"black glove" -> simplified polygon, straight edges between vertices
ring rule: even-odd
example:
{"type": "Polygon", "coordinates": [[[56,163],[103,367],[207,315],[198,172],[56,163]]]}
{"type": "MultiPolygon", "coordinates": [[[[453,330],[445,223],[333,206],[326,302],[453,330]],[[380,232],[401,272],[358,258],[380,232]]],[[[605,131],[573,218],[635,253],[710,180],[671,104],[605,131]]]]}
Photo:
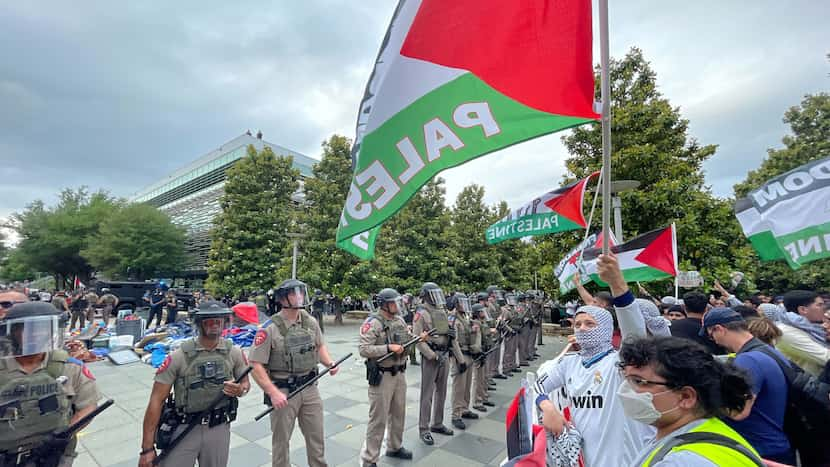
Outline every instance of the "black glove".
{"type": "Polygon", "coordinates": [[[462,362],[460,363],[458,363],[458,374],[463,374],[467,369],[468,368],[466,363],[462,362]]]}

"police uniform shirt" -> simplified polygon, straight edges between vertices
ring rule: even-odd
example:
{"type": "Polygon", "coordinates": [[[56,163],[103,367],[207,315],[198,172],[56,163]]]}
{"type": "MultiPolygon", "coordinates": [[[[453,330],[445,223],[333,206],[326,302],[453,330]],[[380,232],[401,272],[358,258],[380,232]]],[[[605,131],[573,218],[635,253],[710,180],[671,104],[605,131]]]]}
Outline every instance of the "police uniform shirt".
{"type": "MultiPolygon", "coordinates": [[[[360,335],[359,352],[362,357],[375,359],[382,357],[388,353],[387,347],[387,343],[393,343],[393,333],[391,329],[387,331],[384,330],[384,318],[370,316],[364,322],[360,330],[360,335]]],[[[385,368],[402,365],[409,357],[407,351],[387,359],[379,364],[385,368]]],[[[400,321],[400,325],[406,330],[406,325],[404,321],[401,317],[396,315],[390,321],[396,320],[400,321]]],[[[407,332],[407,341],[413,337],[407,332]]],[[[406,342],[399,342],[398,345],[402,345],[406,342]]]]}
{"type": "MultiPolygon", "coordinates": [[[[185,354],[180,348],[169,354],[157,371],[153,381],[168,385],[173,385],[177,378],[182,375],[187,368],[187,360],[185,354]]],[[[233,374],[234,378],[239,377],[246,369],[248,365],[247,359],[239,347],[233,346],[230,352],[230,358],[233,364],[233,374]]],[[[207,349],[203,346],[198,338],[194,338],[196,346],[196,351],[213,351],[207,349]]]]}
{"type": "MultiPolygon", "coordinates": [[[[249,357],[251,361],[263,364],[267,370],[269,362],[272,349],[284,349],[285,344],[282,335],[278,326],[273,321],[267,326],[259,330],[256,334],[252,348],[249,352],[249,357]]],[[[308,320],[306,325],[315,337],[315,345],[317,349],[325,345],[322,333],[316,319],[306,313],[301,313],[299,318],[292,323],[287,320],[281,311],[277,314],[282,317],[289,331],[293,327],[302,327],[301,320],[308,320]]],[[[290,377],[291,373],[274,371],[269,369],[269,374],[271,378],[282,379],[290,377]]]]}
{"type": "Polygon", "coordinates": [[[165,293],[157,288],[155,291],[151,293],[150,298],[150,306],[154,308],[158,308],[162,307],[165,301],[165,293]]]}
{"type": "MultiPolygon", "coordinates": [[[[63,365],[62,376],[66,377],[66,381],[61,386],[69,398],[74,413],[97,403],[101,396],[98,390],[94,377],[82,361],[74,358],[68,358],[66,364],[63,365]]],[[[15,358],[5,358],[6,371],[13,375],[27,375],[15,358]]],[[[47,371],[47,366],[49,357],[47,356],[32,372],[27,374],[35,374],[47,371]]],[[[44,387],[44,393],[49,391],[44,387]]]]}

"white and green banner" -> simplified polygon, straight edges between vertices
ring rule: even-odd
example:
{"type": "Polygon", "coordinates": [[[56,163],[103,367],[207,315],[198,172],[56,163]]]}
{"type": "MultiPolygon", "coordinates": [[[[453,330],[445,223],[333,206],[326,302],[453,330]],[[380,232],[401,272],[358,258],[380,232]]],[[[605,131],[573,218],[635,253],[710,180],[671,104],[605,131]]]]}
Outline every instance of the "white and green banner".
{"type": "Polygon", "coordinates": [[[812,161],[768,181],[735,204],[735,212],[745,234],[763,261],[785,259],[792,269],[798,269],[806,263],[830,257],[830,157],[812,161]]]}
{"type": "Polygon", "coordinates": [[[400,0],[389,26],[359,109],[356,138],[352,152],[354,173],[336,235],[338,246],[364,259],[372,259],[379,226],[403,207],[414,194],[437,173],[489,153],[529,139],[599,119],[593,108],[594,94],[591,2],[576,0],[540,0],[532,2],[493,0],[400,0]]]}
{"type": "MultiPolygon", "coordinates": [[[[568,252],[555,268],[554,272],[560,284],[560,293],[564,294],[576,288],[576,284],[574,280],[574,275],[579,271],[581,284],[585,284],[591,281],[591,277],[586,266],[584,258],[581,257],[584,250],[591,248],[601,248],[603,235],[599,232],[590,235],[578,245],[568,252]]],[[[616,240],[611,232],[611,245],[616,245],[616,240]]],[[[587,262],[595,262],[597,259],[592,259],[587,262]]]]}
{"type": "Polygon", "coordinates": [[[585,228],[586,224],[583,213],[583,200],[588,181],[598,175],[599,171],[584,179],[573,183],[566,186],[546,193],[534,199],[517,209],[511,211],[503,218],[486,229],[485,234],[488,243],[495,244],[505,240],[529,236],[533,236],[585,228]]]}

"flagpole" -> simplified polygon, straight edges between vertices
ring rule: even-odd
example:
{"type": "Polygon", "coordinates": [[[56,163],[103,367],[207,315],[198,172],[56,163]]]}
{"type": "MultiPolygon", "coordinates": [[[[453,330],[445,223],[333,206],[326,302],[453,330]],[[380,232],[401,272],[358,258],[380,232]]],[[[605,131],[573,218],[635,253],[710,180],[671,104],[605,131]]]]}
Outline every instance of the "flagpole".
{"type": "Polygon", "coordinates": [[[601,57],[601,101],[602,105],[601,120],[603,168],[602,173],[602,195],[603,200],[602,213],[602,228],[604,241],[602,247],[603,254],[608,254],[610,241],[611,188],[611,132],[610,123],[611,113],[609,67],[609,43],[608,20],[608,0],[599,0],[600,53],[601,57]]]}

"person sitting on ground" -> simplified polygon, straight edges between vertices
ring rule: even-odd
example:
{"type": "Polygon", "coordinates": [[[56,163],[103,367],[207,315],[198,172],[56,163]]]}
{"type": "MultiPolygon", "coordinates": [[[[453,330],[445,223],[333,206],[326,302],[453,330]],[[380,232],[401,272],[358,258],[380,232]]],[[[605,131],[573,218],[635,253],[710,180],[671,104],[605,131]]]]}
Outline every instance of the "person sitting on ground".
{"type": "Polygon", "coordinates": [[[632,466],[693,466],[697,467],[722,466],[749,467],[763,465],[758,453],[745,438],[718,418],[743,413],[752,397],[751,387],[746,374],[733,366],[718,362],[703,346],[678,337],[652,337],[627,340],[620,350],[619,366],[624,378],[617,395],[627,418],[656,427],[656,438],[642,449],[632,466]],[[697,440],[683,439],[697,436],[697,440]]]}

